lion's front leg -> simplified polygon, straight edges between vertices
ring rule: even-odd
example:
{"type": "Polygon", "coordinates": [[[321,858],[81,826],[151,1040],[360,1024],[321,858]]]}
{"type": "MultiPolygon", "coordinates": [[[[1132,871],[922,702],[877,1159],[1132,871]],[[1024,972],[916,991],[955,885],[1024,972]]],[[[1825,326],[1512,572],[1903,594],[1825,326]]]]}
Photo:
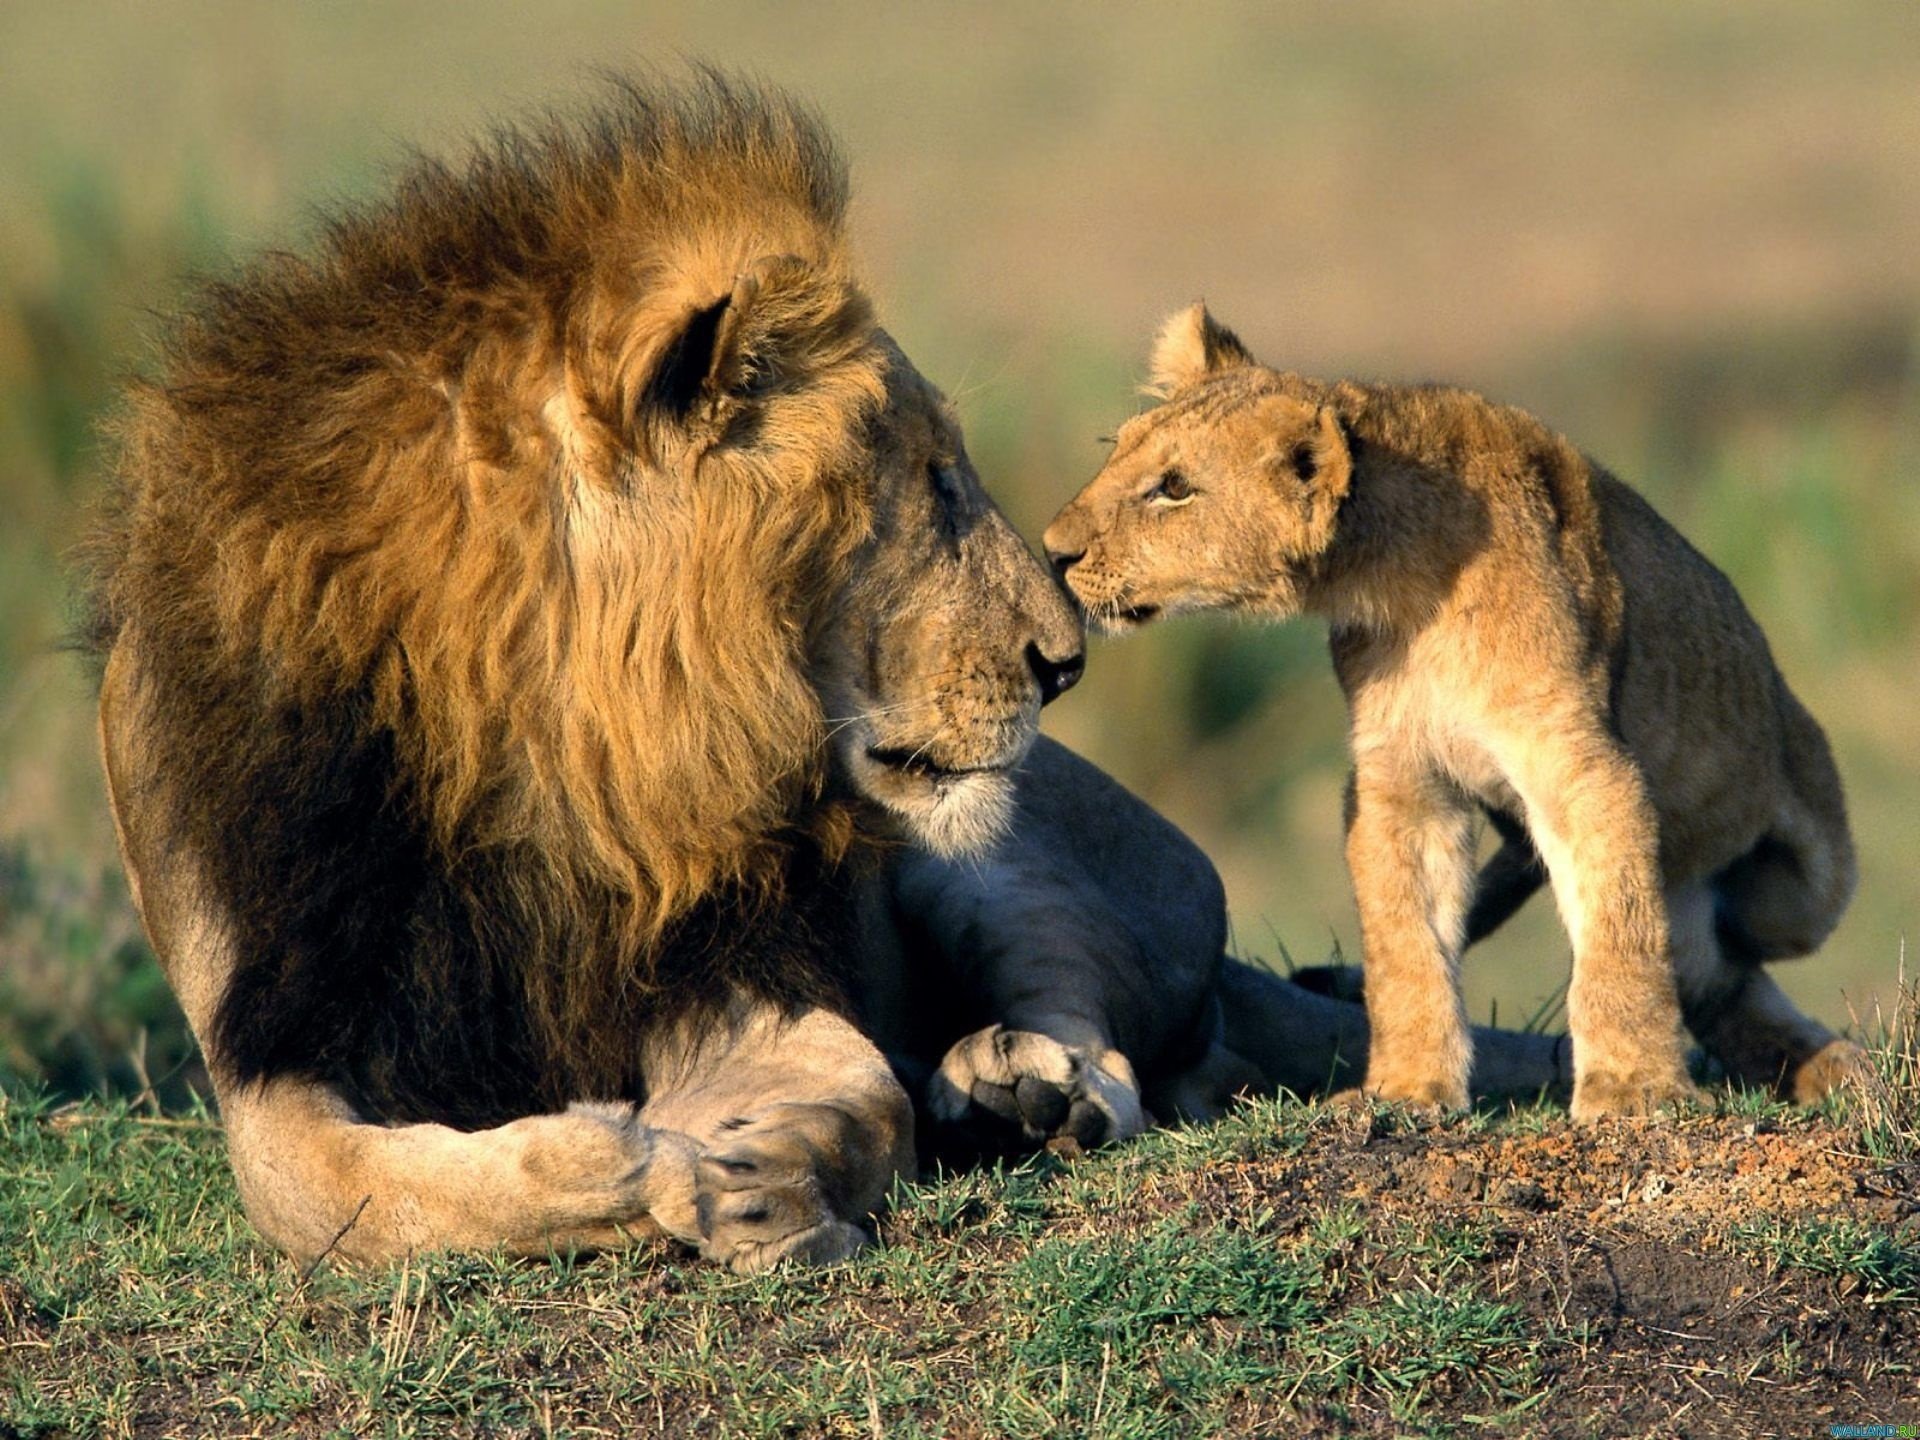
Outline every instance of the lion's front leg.
{"type": "Polygon", "coordinates": [[[760,1272],[785,1259],[824,1264],[846,1258],[870,1241],[870,1221],[898,1175],[914,1173],[912,1105],[879,1050],[848,1021],[821,1009],[785,1017],[768,1004],[742,1001],[715,1032],[663,1037],[647,1070],[653,1094],[640,1116],[648,1127],[686,1137],[696,1158],[679,1201],[692,1217],[692,1236],[703,1253],[742,1272],[760,1272]]]}
{"type": "Polygon", "coordinates": [[[893,870],[894,904],[937,952],[920,960],[953,982],[955,1015],[973,1015],[978,1029],[950,1041],[928,1087],[927,1110],[956,1153],[1026,1149],[1067,1137],[1086,1147],[1131,1137],[1151,1123],[1142,1091],[1190,1064],[1216,1012],[1212,1000],[1226,932],[1224,894],[1210,862],[1175,828],[1093,766],[1043,736],[1019,773],[1013,828],[986,858],[959,864],[923,854],[903,856],[893,870]]]}
{"type": "Polygon", "coordinates": [[[1064,1138],[1088,1148],[1138,1135],[1149,1125],[1135,1064],[1125,1048],[1150,1056],[1166,1049],[1166,1037],[1139,1021],[1148,1012],[1167,1016],[1174,1025],[1199,1002],[1173,1003],[1156,1013],[1149,999],[1148,958],[1123,925],[1068,873],[1009,847],[992,860],[969,867],[921,867],[911,891],[917,921],[942,944],[944,968],[967,989],[960,1013],[984,1014],[991,1022],[949,1044],[930,1077],[925,1097],[934,1154],[960,1159],[1030,1150],[1064,1138]]]}
{"type": "Polygon", "coordinates": [[[329,1086],[287,1077],[262,1084],[221,1086],[222,1109],[237,1186],[250,1220],[275,1245],[304,1260],[323,1255],[376,1264],[422,1251],[505,1249],[519,1254],[610,1248],[668,1233],[694,1238],[693,1208],[682,1201],[693,1185],[694,1149],[684,1138],[645,1126],[630,1105],[589,1103],[471,1133],[436,1124],[380,1125],[361,1118],[329,1086]]]}
{"type": "Polygon", "coordinates": [[[1148,1122],[1134,1068],[1120,1051],[1092,1036],[1079,1043],[1056,1038],[1050,1031],[1069,1031],[1077,1027],[1040,1022],[1045,1028],[1022,1030],[996,1023],[967,1036],[949,1049],[929,1084],[928,1107],[936,1121],[961,1128],[999,1130],[1032,1146],[1067,1137],[1085,1149],[1128,1138],[1145,1131],[1148,1122]]]}

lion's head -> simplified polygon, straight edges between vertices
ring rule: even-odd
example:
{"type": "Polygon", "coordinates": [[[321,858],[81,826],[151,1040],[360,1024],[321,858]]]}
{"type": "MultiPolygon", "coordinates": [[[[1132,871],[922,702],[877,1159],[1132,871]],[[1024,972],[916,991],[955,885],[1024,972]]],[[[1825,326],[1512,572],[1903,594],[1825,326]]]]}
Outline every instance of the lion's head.
{"type": "MultiPolygon", "coordinates": [[[[710,77],[682,96],[625,90],[593,125],[505,139],[461,169],[423,166],[388,204],[330,225],[316,259],[278,259],[211,293],[173,338],[163,383],[137,391],[123,424],[122,495],[100,541],[100,641],[133,643],[182,710],[287,717],[221,740],[183,738],[164,766],[183,814],[258,795],[316,735],[319,716],[392,751],[394,791],[446,861],[506,850],[538,857],[554,894],[623,897],[635,933],[655,932],[703,896],[780,872],[775,856],[808,835],[834,851],[876,807],[934,850],[959,853],[993,836],[1010,807],[1010,772],[1033,743],[1039,707],[1078,676],[1081,636],[1070,606],[979,486],[949,409],[874,321],[845,253],[843,171],[820,127],[792,102],[710,77]]],[[[182,718],[171,731],[206,736],[212,721],[182,718]]]]}
{"type": "Polygon", "coordinates": [[[1258,365],[1234,335],[1197,304],[1169,318],[1154,347],[1150,391],[1164,403],[1125,422],[1103,469],[1053,520],[1043,540],[1053,562],[1091,620],[1107,629],[1127,629],[1167,612],[1230,608],[1282,618],[1297,612],[1319,562],[1328,552],[1354,467],[1351,438],[1326,387],[1258,365]]]}
{"type": "Polygon", "coordinates": [[[854,788],[900,818],[915,837],[940,854],[977,850],[999,832],[1012,806],[1011,770],[1024,757],[1036,733],[1039,708],[1078,680],[1082,664],[1078,622],[1066,601],[980,486],[950,408],[896,348],[880,336],[887,402],[865,425],[864,489],[872,519],[850,569],[829,600],[808,671],[826,701],[833,756],[854,788]]]}

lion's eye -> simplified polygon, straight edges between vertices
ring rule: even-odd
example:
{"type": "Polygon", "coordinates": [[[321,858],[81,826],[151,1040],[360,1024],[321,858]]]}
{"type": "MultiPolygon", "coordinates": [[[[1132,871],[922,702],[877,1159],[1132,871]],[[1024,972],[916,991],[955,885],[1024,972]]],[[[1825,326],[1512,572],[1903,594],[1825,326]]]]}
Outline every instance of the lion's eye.
{"type": "Polygon", "coordinates": [[[1191,483],[1178,468],[1169,468],[1161,474],[1159,481],[1150,493],[1151,499],[1174,503],[1181,502],[1191,498],[1194,492],[1191,483]]]}
{"type": "Polygon", "coordinates": [[[931,460],[927,466],[927,476],[934,491],[944,504],[952,505],[958,499],[958,489],[953,475],[947,466],[936,460],[931,460]]]}
{"type": "Polygon", "coordinates": [[[951,538],[958,533],[960,514],[960,495],[958,483],[951,469],[937,460],[929,460],[927,467],[927,476],[939,505],[939,522],[943,531],[951,538]]]}

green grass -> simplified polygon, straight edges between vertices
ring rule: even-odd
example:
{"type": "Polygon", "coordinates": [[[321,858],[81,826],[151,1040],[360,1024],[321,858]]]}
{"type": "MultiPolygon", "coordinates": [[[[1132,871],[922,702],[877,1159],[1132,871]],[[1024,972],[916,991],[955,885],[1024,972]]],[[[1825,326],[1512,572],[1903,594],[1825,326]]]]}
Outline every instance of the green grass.
{"type": "Polygon", "coordinates": [[[1920,1304],[1920,1250],[1876,1227],[1848,1218],[1793,1223],[1764,1218],[1740,1224],[1733,1233],[1737,1244],[1768,1257],[1773,1263],[1843,1280],[1847,1293],[1860,1292],[1869,1304],[1920,1304]]]}
{"type": "Polygon", "coordinates": [[[937,1433],[968,1416],[996,1435],[1178,1436],[1219,1432],[1236,1403],[1276,1391],[1306,1400],[1362,1396],[1410,1417],[1438,1392],[1469,1394],[1481,1409],[1519,1403],[1536,1377],[1538,1347],[1513,1308],[1481,1294],[1454,1246],[1399,1232],[1377,1233],[1348,1210],[1299,1235],[1259,1212],[1132,1214],[1125,1193],[1146,1174],[1232,1162],[1256,1128],[1303,1143],[1311,1111],[1263,1106],[1198,1142],[1192,1135],[1066,1168],[1044,1163],[903,1188],[883,1251],[841,1271],[744,1279],[660,1255],[523,1263],[487,1258],[432,1258],[376,1273],[306,1272],[263,1251],[240,1219],[215,1128],[199,1116],[160,1124],[112,1106],[60,1112],[15,1102],[0,1123],[0,1150],[11,1175],[0,1230],[0,1331],[13,1341],[0,1394],[0,1422],[22,1433],[125,1434],[168,1407],[254,1424],[429,1434],[437,1424],[531,1429],[551,1413],[644,1416],[650,1407],[736,1435],[863,1431],[876,1409],[892,1434],[937,1433]]]}
{"type": "MultiPolygon", "coordinates": [[[[1618,1305],[1568,1267],[1582,1249],[1657,1244],[1691,1265],[1716,1252],[1679,1235],[1633,1237],[1483,1205],[1384,1208],[1339,1192],[1351,1158],[1382,1143],[1407,1156],[1448,1135],[1474,1144],[1564,1131],[1564,1120],[1532,1109],[1468,1132],[1354,1128],[1351,1116],[1281,1100],[1248,1105],[1215,1126],[1161,1134],[1069,1164],[1050,1159],[901,1186],[883,1226],[884,1247],[842,1268],[740,1279],[669,1250],[527,1262],[487,1256],[427,1257],[372,1271],[303,1268],[264,1249],[240,1214],[215,1123],[201,1113],[159,1120],[112,1105],[12,1100],[0,1115],[0,1435],[31,1437],[164,1433],[914,1435],[1185,1437],[1352,1427],[1392,1434],[1563,1433],[1566,1400],[1636,1340],[1618,1305]]],[[[1756,1290],[1785,1298],[1771,1329],[1727,1293],[1725,1323],[1695,1314],[1685,1323],[1738,1352],[1749,1379],[1715,1388],[1727,1403],[1783,1383],[1781,1352],[1812,1344],[1814,1318],[1849,1309],[1920,1320],[1920,1249],[1883,1225],[1841,1214],[1736,1223],[1721,1238],[1756,1290]]],[[[1885,1386],[1913,1373],[1897,1337],[1804,1374],[1807,1384],[1862,1369],[1885,1386]]],[[[1809,1125],[1779,1110],[1762,1123],[1809,1125]]]]}

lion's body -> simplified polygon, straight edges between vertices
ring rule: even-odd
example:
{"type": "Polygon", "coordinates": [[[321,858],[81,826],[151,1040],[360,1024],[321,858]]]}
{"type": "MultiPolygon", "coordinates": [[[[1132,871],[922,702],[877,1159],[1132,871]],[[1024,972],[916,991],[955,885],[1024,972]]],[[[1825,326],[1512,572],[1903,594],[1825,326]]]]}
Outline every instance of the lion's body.
{"type": "Polygon", "coordinates": [[[503,144],[462,173],[422,170],[388,207],[335,223],[318,257],[280,260],[208,296],[173,338],[161,383],[138,388],[120,425],[123,485],[99,539],[98,640],[137,668],[164,842],[198,856],[240,953],[215,1024],[224,1065],[239,1082],[291,1072],[331,1080],[378,1114],[489,1123],[585,1094],[636,1094],[633,1052],[655,989],[716,1000],[742,981],[817,1001],[833,989],[828,968],[799,963],[798,940],[833,927],[775,900],[771,924],[755,906],[840,860],[849,828],[842,802],[823,797],[818,711],[784,607],[816,606],[842,580],[866,519],[856,490],[753,495],[751,473],[705,475],[709,492],[628,496],[653,482],[615,449],[665,444],[633,423],[647,360],[618,350],[672,340],[669,307],[707,299],[762,253],[803,255],[817,266],[791,303],[820,307],[802,362],[826,403],[791,418],[780,460],[808,481],[841,457],[854,419],[885,384],[837,232],[843,197],[832,155],[810,129],[718,101],[683,117],[636,96],[582,143],[503,144]],[[764,201],[752,234],[727,237],[721,225],[753,194],[764,201]],[[686,213],[710,218],[708,234],[667,228],[686,213]],[[679,167],[706,127],[707,165],[679,167]],[[688,555],[736,581],[709,586],[688,555]]]}
{"type": "MultiPolygon", "coordinates": [[[[378,1258],[424,1247],[594,1245],[665,1230],[740,1268],[846,1254],[914,1149],[914,1116],[899,1073],[933,1072],[936,1117],[959,1126],[1012,1095],[1017,1133],[1120,1137],[1145,1123],[1128,1049],[1196,1111],[1250,1080],[1298,1080],[1236,1061],[1209,1009],[1220,973],[1218,885],[1192,884],[1149,936],[1127,928],[1128,877],[1046,873],[1048,787],[1102,784],[1103,821],[1193,875],[1212,871],[1164,822],[1062,751],[1033,748],[1039,708],[1078,676],[1080,627],[1064,599],[978,486],[944,402],[874,324],[845,254],[843,174],[820,130],[790,103],[710,78],[679,97],[626,90],[595,125],[503,140],[460,171],[422,166],[387,206],[334,222],[309,258],[271,261],[204,295],[122,417],[118,484],[92,548],[103,754],[128,871],[156,949],[210,1062],[243,1200],[264,1234],[295,1253],[378,1258]],[[1087,944],[1062,959],[981,886],[975,865],[1028,856],[1027,899],[1072,933],[1129,934],[1130,959],[1087,944]]],[[[1328,1073],[1365,1032],[1342,1010],[1294,1060],[1328,1073]]],[[[1515,1042],[1520,1076],[1552,1077],[1537,1048],[1515,1042]]]]}
{"type": "Polygon", "coordinates": [[[1639,1110],[1689,1093],[1678,1036],[1681,1014],[1736,1075],[1810,1098],[1834,1082],[1849,1052],[1785,1001],[1759,963],[1812,951],[1833,928],[1852,890],[1853,860],[1840,785],[1822,732],[1782,681],[1763,637],[1729,582],[1634,493],[1532,417],[1457,389],[1324,383],[1262,368],[1200,311],[1172,321],[1160,353],[1169,402],[1123,428],[1113,460],[1047,534],[1093,615],[1221,606],[1280,618],[1306,610],[1329,620],[1335,666],[1349,702],[1354,766],[1347,845],[1366,947],[1366,995],[1375,1038],[1367,1088],[1389,1098],[1464,1104],[1469,1060],[1455,972],[1460,951],[1549,875],[1577,952],[1569,1012],[1578,1068],[1576,1113],[1639,1110]],[[1474,908],[1473,817],[1484,807],[1510,834],[1474,908]],[[1170,500],[1163,476],[1181,475],[1170,500]]]}

